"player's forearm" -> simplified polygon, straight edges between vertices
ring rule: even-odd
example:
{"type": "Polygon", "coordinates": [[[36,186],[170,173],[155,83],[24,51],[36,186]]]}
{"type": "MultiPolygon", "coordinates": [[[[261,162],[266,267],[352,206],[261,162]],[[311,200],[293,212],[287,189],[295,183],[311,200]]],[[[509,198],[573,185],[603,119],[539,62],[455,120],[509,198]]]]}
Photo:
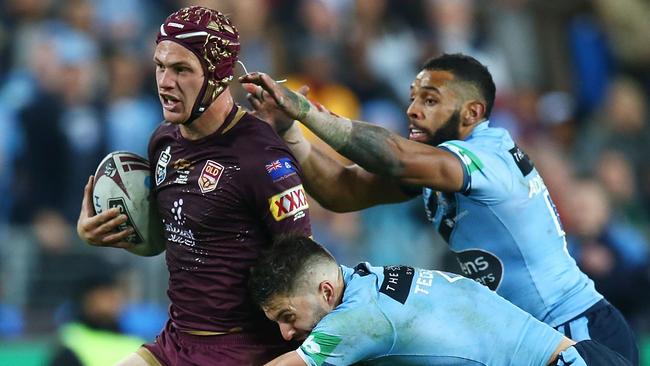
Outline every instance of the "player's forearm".
{"type": "Polygon", "coordinates": [[[351,194],[354,190],[354,182],[349,178],[350,173],[347,167],[318,149],[315,146],[311,151],[308,158],[303,162],[302,167],[305,178],[305,187],[310,196],[316,200],[320,205],[329,210],[336,212],[351,212],[371,206],[363,203],[363,196],[351,194]]]}
{"type": "Polygon", "coordinates": [[[369,171],[381,175],[398,176],[403,168],[399,158],[399,152],[398,136],[381,127],[364,122],[356,121],[337,116],[322,108],[318,108],[301,98],[301,121],[318,136],[340,153],[369,171]]]}

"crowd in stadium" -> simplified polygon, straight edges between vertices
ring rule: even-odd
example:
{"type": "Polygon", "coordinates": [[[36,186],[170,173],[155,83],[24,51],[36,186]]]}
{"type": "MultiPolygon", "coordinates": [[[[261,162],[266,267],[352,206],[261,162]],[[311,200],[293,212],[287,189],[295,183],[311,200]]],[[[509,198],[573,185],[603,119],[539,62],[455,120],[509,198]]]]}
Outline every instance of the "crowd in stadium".
{"type": "MultiPolygon", "coordinates": [[[[0,11],[0,275],[0,344],[44,343],[44,355],[56,330],[69,320],[82,283],[101,271],[118,273],[126,293],[118,321],[122,331],[151,341],[167,318],[167,275],[163,256],[140,258],[118,249],[96,250],[81,243],[74,230],[84,185],[103,156],[112,151],[125,150],[147,156],[147,138],[163,119],[156,91],[152,56],[160,23],[171,11],[195,3],[228,13],[239,30],[242,47],[235,77],[250,71],[264,71],[296,91],[302,84],[310,87],[309,97],[341,116],[375,122],[406,137],[410,84],[425,60],[441,53],[465,52],[488,66],[498,89],[490,126],[506,127],[539,169],[559,211],[571,255],[595,283],[598,290],[623,313],[637,334],[644,366],[650,364],[650,164],[645,157],[650,155],[650,51],[646,44],[650,28],[650,4],[642,0],[482,0],[206,0],[202,1],[144,0],[6,0],[0,11]]],[[[353,213],[339,214],[320,208],[314,200],[309,201],[313,236],[333,253],[339,263],[351,266],[364,259],[375,265],[404,264],[459,272],[458,263],[426,218],[420,199],[401,204],[380,206],[353,213]]],[[[244,90],[236,81],[230,85],[237,101],[248,108],[244,90]]]]}

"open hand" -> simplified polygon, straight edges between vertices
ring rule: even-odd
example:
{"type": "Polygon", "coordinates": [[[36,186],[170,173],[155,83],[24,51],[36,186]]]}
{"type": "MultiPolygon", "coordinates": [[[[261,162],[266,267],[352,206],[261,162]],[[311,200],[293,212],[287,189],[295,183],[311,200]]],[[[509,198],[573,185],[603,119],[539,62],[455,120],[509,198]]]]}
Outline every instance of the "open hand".
{"type": "MultiPolygon", "coordinates": [[[[248,99],[256,110],[254,102],[250,99],[254,99],[265,112],[276,110],[282,111],[291,120],[300,120],[304,118],[311,107],[311,105],[304,95],[309,89],[305,87],[301,88],[301,93],[296,93],[285,87],[276,83],[268,74],[257,72],[253,72],[240,77],[239,80],[244,88],[252,96],[248,99]]],[[[283,121],[284,126],[276,126],[278,131],[286,130],[292,124],[286,125],[286,121],[283,121]]],[[[273,116],[266,115],[265,117],[273,120],[273,116]]]]}
{"type": "MultiPolygon", "coordinates": [[[[294,119],[290,117],[283,111],[279,107],[273,98],[260,86],[252,84],[243,84],[248,93],[246,97],[253,108],[253,114],[259,118],[269,123],[280,136],[284,136],[284,133],[294,124],[294,119]]],[[[309,86],[303,85],[297,92],[305,97],[309,91],[309,86]]]]}

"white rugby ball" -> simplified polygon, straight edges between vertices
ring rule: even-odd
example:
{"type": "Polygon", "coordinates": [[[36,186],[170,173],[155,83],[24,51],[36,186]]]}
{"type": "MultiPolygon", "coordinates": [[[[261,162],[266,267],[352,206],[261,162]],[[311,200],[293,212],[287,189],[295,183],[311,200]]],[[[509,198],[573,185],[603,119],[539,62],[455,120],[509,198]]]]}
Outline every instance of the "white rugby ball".
{"type": "Polygon", "coordinates": [[[123,151],[117,151],[109,154],[101,161],[94,176],[93,197],[93,204],[96,214],[100,213],[117,206],[127,217],[127,221],[118,227],[117,231],[121,231],[131,226],[135,230],[125,241],[136,244],[130,251],[139,255],[155,255],[164,250],[164,237],[162,223],[156,204],[150,193],[151,187],[150,165],[147,160],[134,153],[123,151]]]}

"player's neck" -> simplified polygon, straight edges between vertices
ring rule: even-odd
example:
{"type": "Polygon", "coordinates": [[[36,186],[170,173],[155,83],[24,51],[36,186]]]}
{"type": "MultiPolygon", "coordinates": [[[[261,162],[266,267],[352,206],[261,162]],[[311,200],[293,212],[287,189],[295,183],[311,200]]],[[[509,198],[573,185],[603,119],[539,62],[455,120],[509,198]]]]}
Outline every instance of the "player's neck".
{"type": "Polygon", "coordinates": [[[215,101],[208,107],[208,109],[189,125],[181,125],[180,130],[183,137],[189,140],[196,140],[212,134],[220,128],[231,111],[234,104],[234,101],[228,87],[223,93],[219,95],[215,101]]]}

